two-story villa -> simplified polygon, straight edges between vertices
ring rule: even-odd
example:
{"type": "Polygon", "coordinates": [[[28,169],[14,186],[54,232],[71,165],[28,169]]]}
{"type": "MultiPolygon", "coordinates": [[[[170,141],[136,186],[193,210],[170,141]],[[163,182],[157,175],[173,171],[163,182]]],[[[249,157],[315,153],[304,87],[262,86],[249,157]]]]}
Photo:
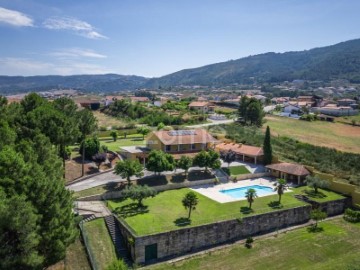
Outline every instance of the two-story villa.
{"type": "Polygon", "coordinates": [[[214,149],[215,145],[218,141],[204,129],[194,129],[192,130],[172,130],[168,131],[164,130],[153,132],[147,137],[146,143],[146,147],[135,146],[125,147],[121,147],[121,155],[126,158],[133,159],[138,159],[143,162],[145,162],[148,155],[151,150],[160,150],[166,153],[172,154],[175,159],[179,159],[182,155],[193,156],[202,150],[214,149]]]}

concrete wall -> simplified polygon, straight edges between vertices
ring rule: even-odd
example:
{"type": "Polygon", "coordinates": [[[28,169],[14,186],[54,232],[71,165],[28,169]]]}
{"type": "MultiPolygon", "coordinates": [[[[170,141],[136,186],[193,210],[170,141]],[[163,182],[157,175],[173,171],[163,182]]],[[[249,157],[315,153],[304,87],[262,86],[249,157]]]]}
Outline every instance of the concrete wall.
{"type": "MultiPolygon", "coordinates": [[[[158,259],[165,259],[204,249],[221,244],[246,238],[247,237],[266,233],[290,226],[307,222],[310,218],[311,205],[300,207],[252,216],[244,218],[240,221],[236,220],[232,220],[194,227],[181,229],[163,233],[139,237],[134,235],[131,236],[135,241],[132,251],[133,259],[136,263],[145,263],[145,246],[157,243],[158,254],[158,259]]],[[[132,234],[123,227],[122,229],[127,237],[132,234]]]]}

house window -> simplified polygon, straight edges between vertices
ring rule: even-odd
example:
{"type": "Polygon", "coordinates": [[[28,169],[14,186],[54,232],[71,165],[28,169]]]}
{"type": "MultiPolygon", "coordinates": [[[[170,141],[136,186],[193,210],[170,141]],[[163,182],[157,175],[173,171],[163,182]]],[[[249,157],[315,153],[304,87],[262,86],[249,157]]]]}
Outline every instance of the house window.
{"type": "Polygon", "coordinates": [[[196,149],[196,145],[194,144],[191,145],[191,150],[195,150],[196,149]]]}
{"type": "Polygon", "coordinates": [[[170,152],[171,150],[171,145],[166,145],[166,152],[170,152]]]}

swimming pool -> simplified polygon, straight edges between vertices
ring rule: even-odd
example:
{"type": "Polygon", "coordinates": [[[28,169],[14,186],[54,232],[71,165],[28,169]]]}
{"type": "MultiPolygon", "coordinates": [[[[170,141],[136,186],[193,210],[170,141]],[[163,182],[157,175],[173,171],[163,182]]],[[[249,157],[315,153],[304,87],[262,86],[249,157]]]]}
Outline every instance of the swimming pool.
{"type": "Polygon", "coordinates": [[[221,190],[220,192],[229,196],[236,199],[245,198],[245,194],[248,189],[255,189],[258,196],[264,196],[272,194],[274,192],[273,188],[266,186],[254,185],[250,185],[252,186],[247,186],[239,188],[229,189],[225,190],[221,190]]]}

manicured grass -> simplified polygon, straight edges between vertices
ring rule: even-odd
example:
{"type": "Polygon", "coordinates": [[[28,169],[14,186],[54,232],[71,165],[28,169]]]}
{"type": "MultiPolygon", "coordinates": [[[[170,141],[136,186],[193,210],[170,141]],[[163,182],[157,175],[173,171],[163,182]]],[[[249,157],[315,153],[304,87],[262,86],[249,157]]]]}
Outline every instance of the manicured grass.
{"type": "Polygon", "coordinates": [[[250,172],[246,167],[241,165],[242,166],[235,166],[221,168],[230,176],[235,176],[243,174],[250,174],[250,172]]]}
{"type": "Polygon", "coordinates": [[[342,151],[357,153],[360,153],[360,127],[353,126],[339,123],[332,123],[321,121],[310,122],[306,121],[297,120],[285,117],[267,116],[266,118],[267,122],[263,125],[265,129],[267,125],[270,127],[272,135],[288,136],[314,145],[335,148],[342,151]]]}
{"type": "Polygon", "coordinates": [[[255,240],[252,250],[245,248],[243,244],[237,244],[230,247],[186,260],[170,264],[166,263],[147,268],[153,270],[163,270],[167,269],[186,270],[190,270],[197,269],[201,270],[212,269],[230,270],[239,269],[266,269],[270,270],[305,269],[359,269],[360,261],[360,225],[348,223],[340,219],[331,220],[320,223],[324,231],[316,233],[311,233],[305,228],[298,229],[275,237],[259,239],[255,240]]]}
{"type": "Polygon", "coordinates": [[[113,261],[117,259],[114,246],[112,242],[105,223],[104,219],[100,218],[89,222],[84,223],[84,228],[89,241],[90,246],[97,265],[99,269],[104,269],[113,261]]]}
{"type": "MultiPolygon", "coordinates": [[[[123,217],[138,235],[144,235],[157,232],[173,230],[188,226],[192,226],[230,219],[261,213],[270,212],[279,209],[276,203],[278,199],[277,195],[256,198],[253,204],[253,212],[249,213],[248,204],[246,200],[221,204],[206,197],[198,193],[199,202],[192,214],[190,225],[187,219],[187,210],[185,210],[181,202],[186,193],[191,190],[187,188],[162,192],[155,197],[144,200],[144,207],[140,208],[130,200],[116,201],[109,201],[109,207],[123,217]]],[[[294,192],[287,192],[282,197],[282,209],[290,208],[305,205],[305,203],[300,201],[293,197],[294,192]]]]}
{"type": "Polygon", "coordinates": [[[345,197],[337,193],[331,191],[320,189],[319,189],[317,194],[315,194],[314,190],[311,188],[304,186],[303,187],[299,187],[295,189],[296,193],[301,194],[306,196],[310,199],[319,202],[323,202],[342,199],[345,197]]]}
{"type": "Polygon", "coordinates": [[[120,147],[127,146],[131,146],[144,145],[147,143],[146,142],[141,134],[134,134],[130,135],[127,135],[127,137],[128,138],[124,139],[122,137],[117,139],[117,141],[112,141],[114,140],[110,137],[103,137],[99,139],[101,144],[107,146],[109,150],[115,151],[119,151],[120,149],[120,147]]]}

